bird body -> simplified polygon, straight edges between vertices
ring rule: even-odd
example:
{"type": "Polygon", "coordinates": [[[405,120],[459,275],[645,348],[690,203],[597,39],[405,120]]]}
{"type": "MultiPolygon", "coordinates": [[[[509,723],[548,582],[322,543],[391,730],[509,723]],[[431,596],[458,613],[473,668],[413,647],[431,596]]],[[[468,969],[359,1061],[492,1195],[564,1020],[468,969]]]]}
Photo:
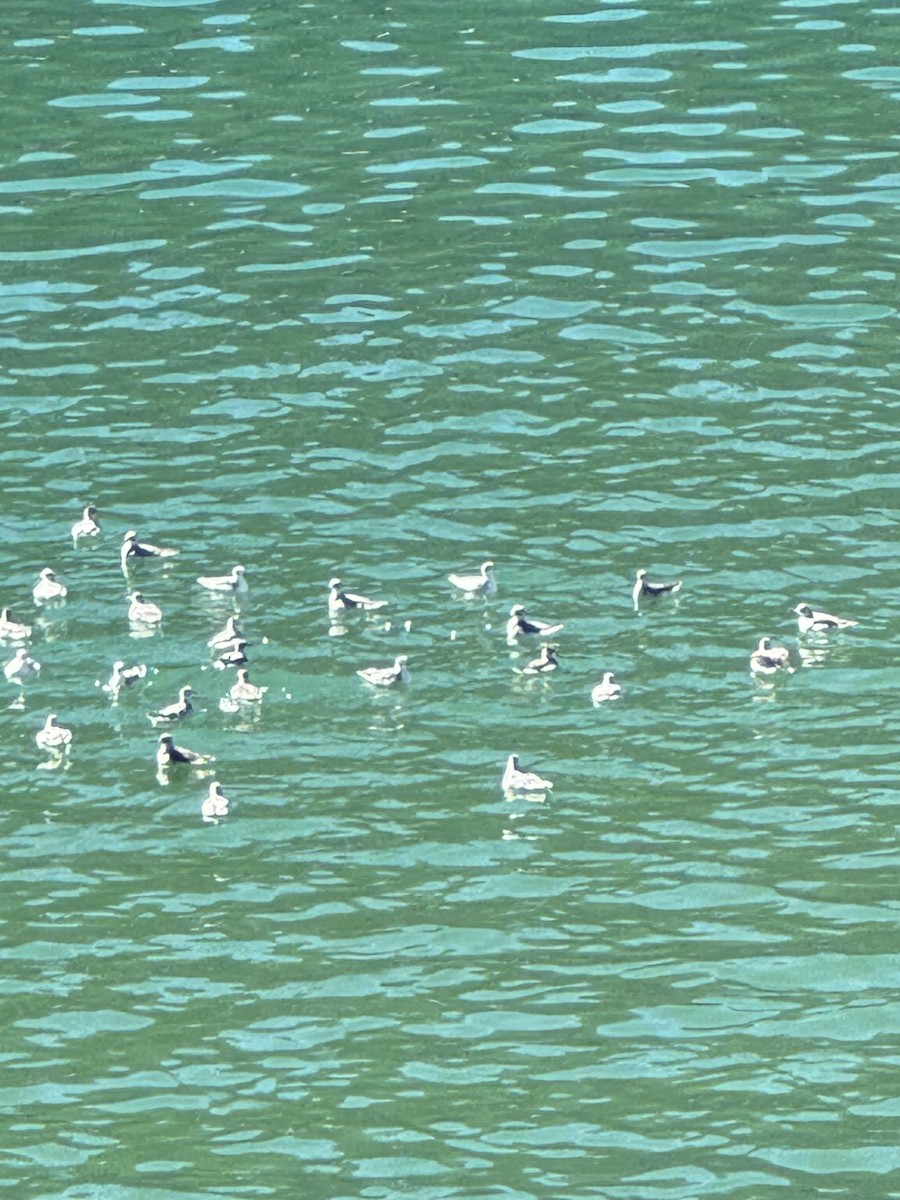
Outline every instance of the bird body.
{"type": "Polygon", "coordinates": [[[797,614],[799,632],[820,632],[857,626],[858,622],[834,616],[830,614],[812,609],[810,605],[803,603],[796,606],[792,611],[797,614]]]}
{"type": "Polygon", "coordinates": [[[9,607],[4,607],[0,612],[0,640],[9,642],[24,641],[30,637],[32,632],[32,626],[14,621],[11,616],[11,611],[9,607]]]}
{"type": "Polygon", "coordinates": [[[621,695],[622,691],[621,685],[615,681],[613,672],[607,670],[604,674],[602,681],[595,685],[591,692],[592,703],[596,706],[608,700],[618,699],[621,695]]]}
{"type": "Polygon", "coordinates": [[[121,564],[123,572],[127,575],[129,567],[129,560],[140,558],[154,557],[169,558],[178,554],[177,550],[169,548],[163,548],[147,543],[139,542],[136,531],[130,530],[125,533],[120,551],[121,564]]]}
{"type": "Polygon", "coordinates": [[[219,593],[228,593],[232,594],[246,592],[248,587],[245,576],[245,567],[237,564],[228,575],[211,577],[198,577],[197,582],[208,590],[219,593]]]}
{"type": "Polygon", "coordinates": [[[682,581],[678,580],[670,582],[652,582],[646,579],[647,572],[644,568],[636,571],[636,580],[632,590],[634,607],[637,612],[641,596],[657,597],[669,593],[673,594],[678,592],[682,585],[682,581]]]}
{"type": "Polygon", "coordinates": [[[209,640],[207,644],[211,649],[223,650],[231,646],[236,640],[240,640],[243,636],[241,631],[234,616],[229,616],[224,627],[209,640]]]}
{"type": "Polygon", "coordinates": [[[41,604],[64,599],[67,594],[67,587],[55,578],[55,572],[52,568],[46,567],[41,570],[39,578],[33,588],[33,597],[36,604],[41,604]]]}
{"type": "Polygon", "coordinates": [[[553,783],[540,777],[535,773],[524,771],[520,769],[517,755],[511,754],[508,759],[502,780],[502,790],[509,794],[528,791],[541,792],[552,790],[553,783]]]}
{"type": "Polygon", "coordinates": [[[100,527],[95,518],[97,510],[94,506],[89,505],[84,508],[82,518],[71,527],[71,533],[72,537],[75,542],[84,537],[95,537],[99,535],[100,531],[100,527]]]}
{"type": "Polygon", "coordinates": [[[467,575],[452,573],[448,576],[450,583],[460,591],[470,596],[481,595],[495,595],[497,590],[497,585],[493,570],[494,562],[489,560],[482,563],[477,574],[467,575]]]}
{"type": "Polygon", "coordinates": [[[202,821],[216,823],[220,817],[228,816],[230,800],[222,793],[221,784],[217,781],[210,781],[209,791],[201,806],[202,821]]]}
{"type": "Polygon", "coordinates": [[[389,603],[385,600],[374,600],[367,597],[342,590],[340,577],[333,577],[329,582],[330,593],[328,599],[328,607],[331,612],[340,612],[348,610],[359,609],[363,611],[374,611],[384,607],[389,603]]]}
{"type": "Polygon", "coordinates": [[[551,624],[545,621],[527,617],[525,606],[520,604],[514,604],[510,610],[510,615],[506,625],[507,642],[512,645],[522,636],[538,635],[543,636],[552,636],[564,628],[564,623],[551,624]]]}
{"type": "Polygon", "coordinates": [[[56,724],[56,714],[51,713],[47,716],[44,726],[35,736],[35,740],[39,748],[58,754],[67,750],[72,741],[72,730],[56,724]]]}
{"type": "Polygon", "coordinates": [[[162,621],[163,617],[162,610],[155,604],[144,599],[143,594],[136,590],[131,593],[129,599],[128,619],[132,624],[141,625],[154,625],[162,621]]]}
{"type": "Polygon", "coordinates": [[[410,674],[407,668],[407,655],[398,655],[392,666],[383,668],[374,667],[357,670],[356,674],[367,683],[376,687],[390,687],[402,682],[404,683],[410,681],[410,674]]]}
{"type": "Polygon", "coordinates": [[[116,695],[124,687],[129,687],[146,677],[148,668],[144,663],[130,667],[125,666],[124,660],[118,660],[113,664],[112,673],[107,684],[103,685],[103,690],[116,695]]]}
{"type": "Polygon", "coordinates": [[[171,734],[160,734],[159,742],[156,753],[156,759],[158,767],[165,768],[175,764],[186,764],[201,765],[214,760],[212,756],[199,754],[186,748],[175,745],[171,734]]]}
{"type": "Polygon", "coordinates": [[[156,711],[147,714],[150,721],[155,725],[166,724],[189,717],[194,710],[190,700],[193,690],[189,685],[180,687],[177,701],[156,711]]]}
{"type": "Polygon", "coordinates": [[[221,649],[219,656],[213,665],[217,669],[224,669],[243,666],[249,661],[245,652],[248,642],[241,638],[236,638],[232,643],[221,649]]]}
{"type": "Polygon", "coordinates": [[[793,671],[790,662],[789,651],[784,647],[772,645],[770,637],[762,637],[757,648],[751,656],[750,663],[751,672],[758,674],[773,674],[780,670],[793,671]]]}
{"type": "Polygon", "coordinates": [[[41,668],[41,664],[29,655],[26,649],[20,648],[16,650],[14,657],[3,667],[5,678],[10,682],[21,684],[27,679],[38,674],[41,668]]]}
{"type": "Polygon", "coordinates": [[[268,689],[268,686],[256,686],[249,681],[247,668],[239,667],[237,673],[237,681],[232,686],[229,692],[229,700],[238,703],[252,703],[260,701],[268,689]]]}
{"type": "Polygon", "coordinates": [[[558,647],[554,645],[542,644],[539,656],[533,659],[523,668],[513,668],[519,675],[546,675],[558,669],[559,665],[557,654],[558,647]]]}

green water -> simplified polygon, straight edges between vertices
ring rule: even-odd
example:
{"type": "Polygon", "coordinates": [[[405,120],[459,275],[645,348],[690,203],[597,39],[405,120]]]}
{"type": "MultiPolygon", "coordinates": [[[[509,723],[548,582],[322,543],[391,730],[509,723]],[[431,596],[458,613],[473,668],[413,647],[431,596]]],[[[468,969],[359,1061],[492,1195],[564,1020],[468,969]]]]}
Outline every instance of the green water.
{"type": "Polygon", "coordinates": [[[0,362],[3,604],[31,623],[41,677],[0,706],[3,769],[0,1087],[0,1187],[19,1200],[191,1200],[217,1196],[381,1200],[645,1200],[896,1195],[898,1002],[894,640],[900,614],[896,544],[897,15],[872,3],[573,5],[404,1],[388,6],[9,0],[1,17],[6,117],[0,136],[0,362]],[[258,713],[221,712],[231,676],[213,670],[206,642],[228,614],[194,583],[243,562],[251,588],[241,607],[254,681],[269,687],[258,713]],[[159,783],[147,713],[190,683],[199,709],[175,740],[210,755],[233,810],[215,826],[199,818],[209,776],[190,769],[159,783]],[[564,626],[557,674],[532,681],[503,635],[514,602],[564,626]],[[166,615],[155,636],[133,638],[117,548],[127,528],[181,554],[137,565],[133,578],[166,615]],[[349,588],[390,600],[384,612],[331,628],[324,599],[336,571],[349,588]],[[499,777],[509,752],[556,784],[546,801],[504,800],[499,777]],[[792,608],[802,600],[861,622],[828,638],[798,639],[792,608]],[[500,592],[485,604],[454,596],[445,576],[495,559],[500,592]],[[748,656],[764,633],[790,647],[795,674],[755,683],[748,656]],[[632,610],[630,586],[637,567],[685,582],[680,595],[632,610]],[[69,760],[48,765],[33,738],[49,710],[75,731],[69,760]],[[354,672],[408,654],[410,686],[375,696],[354,672]],[[148,680],[113,704],[100,687],[116,658],[149,664],[148,680]],[[35,610],[29,589],[46,564],[70,587],[64,607],[35,610]],[[68,530],[88,501],[97,505],[103,538],[74,548],[68,530]],[[622,700],[593,709],[589,690],[607,669],[623,682],[622,700]]]}

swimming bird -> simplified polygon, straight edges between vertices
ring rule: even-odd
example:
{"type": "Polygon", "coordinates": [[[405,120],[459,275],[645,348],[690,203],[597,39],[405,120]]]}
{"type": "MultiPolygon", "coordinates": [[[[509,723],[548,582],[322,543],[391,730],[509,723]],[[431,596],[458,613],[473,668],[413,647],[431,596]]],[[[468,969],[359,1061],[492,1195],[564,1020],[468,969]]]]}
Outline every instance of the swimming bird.
{"type": "Polygon", "coordinates": [[[208,755],[203,755],[183,747],[176,746],[171,734],[164,733],[159,736],[159,742],[156,753],[156,761],[159,768],[164,768],[177,764],[186,764],[201,765],[213,761],[215,757],[208,755]]]}
{"type": "Polygon", "coordinates": [[[228,696],[231,701],[239,703],[251,703],[260,701],[268,690],[267,686],[257,686],[251,683],[248,678],[248,672],[246,668],[240,667],[237,672],[237,680],[230,689],[228,696]]]}
{"type": "Polygon", "coordinates": [[[520,769],[517,755],[511,754],[508,759],[502,780],[502,790],[507,793],[513,793],[529,791],[542,792],[552,790],[553,783],[531,772],[527,772],[520,769]]]}
{"type": "Polygon", "coordinates": [[[71,527],[71,533],[73,541],[77,542],[80,538],[87,537],[96,537],[100,532],[100,527],[95,518],[97,510],[94,506],[89,505],[84,508],[82,518],[71,527]]]}
{"type": "Polygon", "coordinates": [[[32,626],[14,621],[11,616],[11,611],[9,607],[3,607],[0,611],[0,640],[11,642],[24,641],[30,637],[32,632],[32,626]]]}
{"type": "Polygon", "coordinates": [[[770,637],[762,637],[757,648],[750,657],[750,671],[759,674],[773,674],[782,669],[792,672],[789,651],[784,647],[772,645],[770,637]]]}
{"type": "Polygon", "coordinates": [[[510,610],[510,616],[506,626],[507,642],[512,646],[520,636],[538,635],[543,636],[551,636],[563,629],[564,623],[551,624],[545,621],[527,617],[525,606],[521,604],[514,604],[510,610]]]}
{"type": "Polygon", "coordinates": [[[670,582],[652,582],[646,579],[647,572],[644,568],[636,570],[636,580],[632,590],[633,600],[635,611],[639,608],[640,597],[644,596],[657,597],[664,594],[678,592],[683,584],[681,580],[670,582]]]}
{"type": "Polygon", "coordinates": [[[29,655],[25,648],[19,648],[12,659],[3,667],[5,678],[11,682],[22,683],[27,679],[37,674],[41,668],[41,664],[29,655]]]}
{"type": "Polygon", "coordinates": [[[103,685],[103,690],[116,696],[123,687],[129,687],[146,677],[148,668],[145,663],[129,667],[125,666],[124,660],[118,660],[113,664],[112,673],[107,684],[103,685]]]}
{"type": "Polygon", "coordinates": [[[46,567],[41,570],[39,578],[33,588],[33,597],[36,604],[42,604],[48,602],[65,599],[67,592],[67,587],[55,578],[55,572],[52,568],[46,567]]]}
{"type": "Polygon", "coordinates": [[[130,530],[125,533],[120,551],[121,566],[124,573],[128,574],[128,560],[136,558],[156,557],[169,558],[178,554],[177,550],[169,548],[163,548],[147,543],[138,542],[136,531],[130,530]]]}
{"type": "Polygon", "coordinates": [[[410,681],[410,674],[407,668],[407,655],[397,655],[392,666],[383,668],[373,667],[357,670],[356,674],[367,683],[376,687],[390,687],[402,682],[404,683],[410,681]]]}
{"type": "Polygon", "coordinates": [[[330,593],[328,599],[328,607],[331,612],[339,612],[348,610],[359,609],[363,611],[373,611],[385,607],[389,602],[385,600],[374,600],[361,595],[342,590],[340,577],[334,577],[329,580],[330,593]]]}
{"type": "Polygon", "coordinates": [[[188,685],[180,687],[177,701],[156,711],[147,714],[150,721],[155,725],[166,724],[189,717],[194,711],[189,697],[193,695],[193,689],[188,685]]]}
{"type": "Polygon", "coordinates": [[[228,816],[230,800],[222,794],[221,785],[218,781],[210,781],[209,791],[201,806],[201,814],[204,822],[217,822],[220,817],[228,816]]]}
{"type": "Polygon", "coordinates": [[[859,622],[834,616],[824,612],[812,609],[809,604],[803,603],[797,605],[792,611],[797,614],[799,632],[815,631],[815,632],[847,628],[856,626],[859,622]]]}
{"type": "Polygon", "coordinates": [[[228,648],[237,640],[241,639],[243,635],[237,623],[237,619],[233,616],[229,616],[224,627],[209,640],[207,644],[209,648],[221,650],[228,648]]]}
{"type": "Polygon", "coordinates": [[[493,570],[495,562],[488,560],[481,564],[478,574],[463,575],[452,573],[447,577],[452,585],[468,595],[495,595],[497,590],[497,585],[493,570]]]}
{"type": "Polygon", "coordinates": [[[533,659],[523,668],[513,668],[519,675],[532,675],[547,674],[556,670],[559,666],[557,654],[558,646],[544,643],[541,647],[539,656],[533,659]]]}
{"type": "Polygon", "coordinates": [[[246,592],[248,587],[245,576],[245,567],[241,565],[235,565],[229,575],[212,577],[198,577],[197,582],[206,589],[220,593],[229,593],[233,594],[246,592]]]}
{"type": "Polygon", "coordinates": [[[249,661],[245,652],[248,642],[240,638],[236,638],[230,645],[222,649],[217,659],[213,665],[217,669],[225,669],[231,667],[239,667],[244,665],[249,661]]]}
{"type": "Polygon", "coordinates": [[[67,750],[72,741],[73,736],[71,730],[56,724],[57,716],[51,712],[47,717],[44,725],[35,736],[35,740],[39,748],[57,754],[61,754],[67,750]]]}
{"type": "Polygon", "coordinates": [[[622,691],[621,685],[615,680],[613,672],[607,670],[604,674],[602,681],[595,685],[591,692],[592,703],[596,706],[608,700],[618,699],[621,695],[622,691]]]}
{"type": "Polygon", "coordinates": [[[138,589],[130,593],[130,602],[128,612],[128,619],[132,624],[141,625],[152,625],[161,622],[163,618],[162,610],[155,604],[144,599],[143,595],[138,589]]]}

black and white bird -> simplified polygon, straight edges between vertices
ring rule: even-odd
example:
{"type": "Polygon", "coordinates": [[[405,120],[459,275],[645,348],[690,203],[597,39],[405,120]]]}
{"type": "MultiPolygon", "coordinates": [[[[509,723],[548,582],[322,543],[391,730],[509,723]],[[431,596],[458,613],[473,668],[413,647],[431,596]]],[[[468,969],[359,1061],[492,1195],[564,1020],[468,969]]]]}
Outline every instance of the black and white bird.
{"type": "Polygon", "coordinates": [[[211,781],[209,785],[209,791],[201,806],[201,815],[204,822],[215,823],[220,819],[228,815],[230,802],[228,798],[222,793],[221,784],[217,781],[211,781]]]}
{"type": "Polygon", "coordinates": [[[224,627],[207,642],[208,647],[212,649],[221,650],[228,648],[234,642],[243,638],[243,634],[237,623],[237,618],[233,615],[228,617],[224,627]]]}
{"type": "Polygon", "coordinates": [[[67,595],[67,588],[63,583],[56,579],[55,572],[52,568],[46,567],[41,570],[39,578],[32,590],[33,597],[36,604],[41,604],[63,600],[67,595]]]}
{"type": "Polygon", "coordinates": [[[132,625],[143,626],[151,626],[160,623],[163,618],[162,610],[154,603],[146,600],[138,589],[130,593],[128,615],[128,620],[132,625]]]}
{"type": "Polygon", "coordinates": [[[97,537],[100,533],[100,527],[96,519],[97,510],[93,505],[89,505],[84,508],[82,518],[71,526],[71,535],[75,543],[86,537],[97,537]]]}
{"type": "Polygon", "coordinates": [[[451,584],[460,591],[469,596],[483,595],[487,596],[496,594],[497,586],[494,570],[494,561],[488,560],[482,563],[477,574],[465,574],[451,573],[448,577],[451,584]]]}
{"type": "Polygon", "coordinates": [[[522,675],[545,675],[557,670],[560,664],[557,656],[558,646],[546,643],[541,645],[540,652],[538,656],[527,663],[524,668],[512,668],[516,673],[522,675]]]}
{"type": "Polygon", "coordinates": [[[248,670],[244,667],[239,667],[237,673],[237,680],[232,686],[227,696],[233,703],[255,703],[261,701],[264,695],[268,690],[268,686],[257,686],[250,682],[248,676],[248,670]]]}
{"type": "Polygon", "coordinates": [[[769,637],[762,637],[757,648],[752,654],[750,660],[750,668],[753,673],[770,675],[782,670],[793,673],[793,668],[790,664],[790,655],[788,650],[784,647],[773,645],[769,637]]]}
{"type": "Polygon", "coordinates": [[[843,629],[858,625],[857,621],[841,618],[821,611],[815,610],[807,603],[797,604],[793,611],[797,615],[799,632],[820,632],[843,629]]]}
{"type": "Polygon", "coordinates": [[[115,696],[124,688],[130,687],[146,677],[148,669],[145,663],[126,667],[124,660],[118,660],[113,664],[112,673],[107,683],[103,686],[103,690],[115,696]]]}
{"type": "Polygon", "coordinates": [[[233,642],[221,649],[218,657],[213,665],[218,670],[244,666],[249,661],[245,651],[249,643],[243,638],[235,638],[233,642]]]}
{"type": "Polygon", "coordinates": [[[620,698],[622,691],[622,687],[614,678],[614,672],[607,671],[600,682],[594,686],[591,692],[592,703],[596,706],[607,701],[620,698]]]}
{"type": "Polygon", "coordinates": [[[179,554],[176,549],[158,547],[138,540],[136,531],[130,530],[125,533],[120,551],[121,566],[123,571],[127,576],[131,560],[151,557],[169,558],[179,554]]]}
{"type": "Polygon", "coordinates": [[[72,741],[73,735],[71,730],[56,724],[57,718],[56,714],[50,713],[47,717],[44,725],[35,736],[35,740],[39,748],[54,754],[61,754],[67,751],[72,741]]]}
{"type": "Polygon", "coordinates": [[[3,670],[5,677],[9,682],[22,684],[28,679],[37,675],[41,669],[41,664],[29,655],[25,648],[20,647],[15,653],[13,658],[5,664],[3,670]]]}
{"type": "Polygon", "coordinates": [[[356,674],[368,684],[375,687],[389,687],[402,683],[409,682],[411,677],[407,667],[408,660],[406,655],[397,655],[392,666],[380,668],[373,667],[357,670],[356,674]]]}
{"type": "Polygon", "coordinates": [[[245,566],[236,564],[228,575],[209,577],[205,576],[197,578],[197,583],[208,590],[216,593],[233,595],[246,592],[248,588],[245,576],[245,566]]]}
{"type": "Polygon", "coordinates": [[[154,725],[169,724],[187,718],[193,714],[194,710],[189,698],[193,695],[193,690],[188,684],[179,689],[178,700],[167,706],[146,715],[154,725]]]}
{"type": "Polygon", "coordinates": [[[157,766],[162,769],[179,764],[190,764],[198,766],[215,760],[213,756],[200,754],[183,747],[176,746],[171,734],[165,733],[160,735],[156,755],[157,766]]]}
{"type": "Polygon", "coordinates": [[[334,577],[329,580],[328,608],[331,613],[339,613],[350,610],[374,611],[387,606],[388,600],[374,600],[364,596],[343,590],[340,577],[334,577]]]}
{"type": "Polygon", "coordinates": [[[526,616],[525,606],[521,604],[514,604],[510,610],[510,615],[506,627],[507,642],[511,645],[516,643],[518,637],[536,635],[548,637],[552,636],[564,628],[564,623],[551,623],[526,616]]]}
{"type": "Polygon", "coordinates": [[[32,626],[12,620],[10,607],[3,607],[0,611],[0,640],[7,642],[20,642],[25,641],[32,635],[32,626]]]}
{"type": "Polygon", "coordinates": [[[545,792],[553,789],[553,783],[532,772],[524,771],[520,769],[517,755],[511,754],[507,761],[502,780],[502,790],[509,795],[521,792],[545,792]]]}
{"type": "Polygon", "coordinates": [[[656,597],[666,594],[675,594],[681,589],[682,581],[678,580],[670,582],[652,582],[646,579],[647,571],[642,568],[636,571],[636,580],[632,590],[633,602],[636,612],[638,608],[640,600],[643,596],[656,597]]]}

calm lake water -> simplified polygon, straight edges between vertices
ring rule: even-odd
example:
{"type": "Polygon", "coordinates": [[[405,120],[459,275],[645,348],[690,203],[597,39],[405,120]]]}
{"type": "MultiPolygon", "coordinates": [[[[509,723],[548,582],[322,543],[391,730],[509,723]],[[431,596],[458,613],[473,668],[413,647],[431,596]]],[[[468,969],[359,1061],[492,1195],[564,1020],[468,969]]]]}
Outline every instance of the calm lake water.
{"type": "Polygon", "coordinates": [[[900,10],[867,2],[576,4],[545,0],[377,5],[163,0],[7,0],[0,22],[6,99],[0,191],[0,412],[5,488],[0,602],[31,623],[41,677],[2,703],[1,1190],[19,1200],[199,1200],[219,1196],[337,1200],[662,1200],[896,1196],[899,1002],[896,753],[900,579],[896,461],[900,10]],[[243,562],[251,588],[240,606],[254,681],[269,687],[258,713],[221,712],[231,675],[213,670],[206,642],[229,613],[194,582],[243,562]],[[198,709],[175,739],[217,761],[157,780],[148,710],[167,704],[190,683],[198,709]],[[133,579],[166,615],[154,636],[132,637],[117,547],[128,528],[181,554],[136,566],[133,579]],[[508,648],[503,625],[513,602],[564,626],[551,679],[517,675],[531,654],[508,648]],[[390,607],[332,629],[324,600],[332,574],[390,607]],[[556,784],[545,801],[503,799],[499,780],[509,752],[556,784]],[[800,639],[791,609],[802,600],[860,622],[842,634],[800,639]],[[766,633],[791,649],[794,674],[755,682],[748,655],[766,633]],[[500,591],[486,602],[460,599],[445,577],[494,559],[500,591]],[[76,732],[69,760],[54,767],[33,742],[48,710],[76,732]],[[354,673],[408,654],[412,683],[377,696],[354,673]],[[679,596],[631,607],[635,568],[685,581],[679,596]],[[99,688],[115,659],[149,664],[148,678],[115,703],[99,688]],[[48,564],[70,588],[64,607],[35,610],[29,589],[48,564]],[[233,801],[227,820],[205,825],[199,807],[213,776],[233,801]],[[89,501],[97,506],[103,537],[75,548],[68,531],[89,501]],[[588,694],[606,669],[622,680],[622,699],[594,709],[588,694]]]}

